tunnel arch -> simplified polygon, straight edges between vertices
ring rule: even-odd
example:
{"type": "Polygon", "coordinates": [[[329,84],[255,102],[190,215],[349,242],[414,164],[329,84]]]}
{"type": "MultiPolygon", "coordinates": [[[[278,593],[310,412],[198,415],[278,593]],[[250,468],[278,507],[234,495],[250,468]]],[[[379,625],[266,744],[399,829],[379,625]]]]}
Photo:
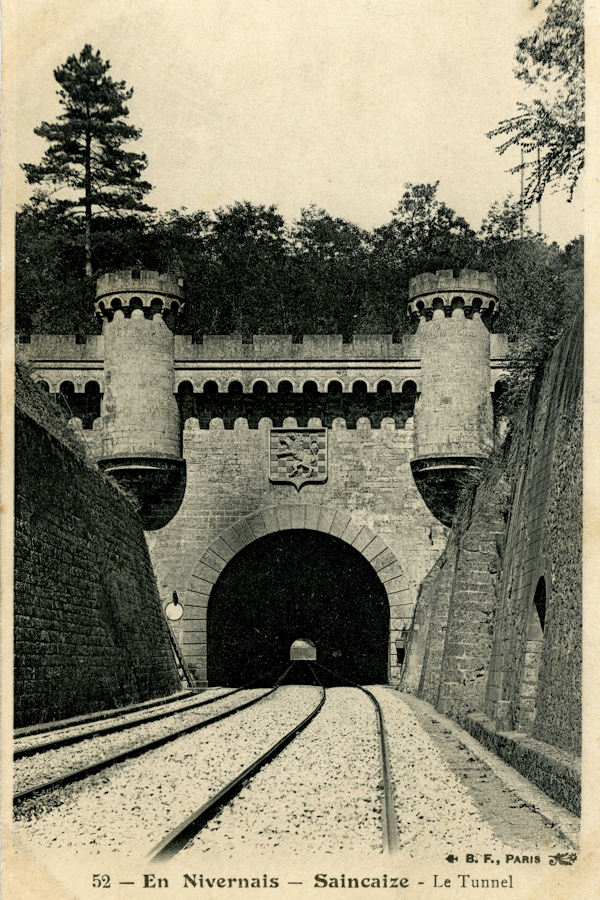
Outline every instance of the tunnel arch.
{"type": "MultiPolygon", "coordinates": [[[[316,645],[320,680],[325,683],[344,684],[348,680],[358,683],[387,683],[388,677],[389,610],[385,589],[368,561],[352,546],[329,534],[309,529],[288,529],[264,535],[243,548],[225,566],[212,589],[207,612],[207,680],[209,685],[239,686],[250,683],[271,684],[289,667],[290,647],[300,637],[309,639],[316,645]]],[[[296,666],[292,680],[312,680],[311,674],[296,666]]]]}
{"type": "Polygon", "coordinates": [[[408,592],[408,583],[396,555],[383,539],[342,509],[308,504],[284,504],[265,508],[252,515],[242,518],[220,534],[201,555],[190,576],[184,598],[184,646],[187,660],[199,684],[207,683],[207,618],[210,599],[217,580],[228,563],[244,548],[264,536],[282,531],[306,530],[320,532],[336,537],[356,550],[370,566],[385,592],[389,610],[388,649],[388,681],[395,683],[399,676],[396,655],[392,651],[403,627],[410,624],[413,605],[408,592]]]}

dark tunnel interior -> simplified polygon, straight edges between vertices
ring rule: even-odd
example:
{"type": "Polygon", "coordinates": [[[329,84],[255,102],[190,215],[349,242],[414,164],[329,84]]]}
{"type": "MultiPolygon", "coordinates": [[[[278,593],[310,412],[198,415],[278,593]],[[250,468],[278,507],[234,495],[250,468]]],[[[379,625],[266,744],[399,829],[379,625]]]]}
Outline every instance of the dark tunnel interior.
{"type": "MultiPolygon", "coordinates": [[[[387,682],[389,610],[386,592],[370,564],[358,551],[339,539],[316,531],[290,530],[268,535],[247,546],[230,561],[221,574],[211,594],[207,625],[208,685],[240,686],[258,679],[257,684],[272,684],[289,664],[291,643],[298,638],[309,638],[317,647],[317,662],[335,674],[317,667],[319,679],[325,684],[343,684],[345,679],[361,684],[387,682]]],[[[313,679],[305,663],[296,663],[287,681],[304,682],[313,679]]]]}

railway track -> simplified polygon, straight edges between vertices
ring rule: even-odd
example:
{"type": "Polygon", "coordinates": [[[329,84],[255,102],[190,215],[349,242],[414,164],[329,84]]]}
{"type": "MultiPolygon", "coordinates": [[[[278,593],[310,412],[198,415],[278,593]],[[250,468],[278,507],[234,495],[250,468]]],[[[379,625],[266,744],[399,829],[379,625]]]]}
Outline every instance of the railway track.
{"type": "Polygon", "coordinates": [[[36,736],[33,743],[27,738],[15,739],[12,759],[16,760],[39,753],[57,749],[75,744],[85,740],[130,729],[154,721],[165,719],[178,713],[207,705],[241,690],[240,688],[228,692],[224,692],[200,701],[187,697],[178,701],[172,701],[151,712],[130,712],[126,714],[120,714],[98,723],[81,723],[67,728],[51,729],[36,736]]]}
{"type": "MultiPolygon", "coordinates": [[[[270,746],[242,771],[212,795],[205,803],[169,832],[148,854],[149,862],[164,861],[170,859],[187,846],[201,831],[240,791],[264,766],[273,760],[314,720],[323,707],[326,699],[326,689],[321,687],[322,694],[311,712],[274,744],[270,746]]],[[[352,684],[354,688],[366,695],[374,706],[380,757],[382,791],[381,796],[381,819],[383,852],[390,853],[397,851],[399,844],[398,827],[395,809],[395,795],[391,770],[387,735],[381,705],[373,693],[360,685],[352,684]]]]}
{"type": "Polygon", "coordinates": [[[399,845],[399,833],[395,807],[395,793],[391,768],[388,737],[381,704],[374,694],[366,688],[340,676],[321,664],[317,663],[315,665],[327,673],[347,682],[351,686],[359,690],[369,697],[375,708],[380,751],[382,779],[382,798],[383,842],[384,852],[397,852],[399,845]]]}
{"type": "Polygon", "coordinates": [[[204,804],[168,833],[150,852],[148,857],[150,862],[163,861],[173,857],[216,815],[225,804],[232,800],[246,782],[287,747],[299,733],[311,723],[323,707],[326,697],[326,689],[321,686],[321,695],[314,707],[299,723],[295,725],[282,737],[263,752],[240,773],[233,778],[207,800],[204,804]]]}
{"type": "MultiPolygon", "coordinates": [[[[132,744],[117,752],[101,755],[84,765],[72,767],[55,777],[31,783],[13,793],[13,804],[17,805],[38,795],[87,778],[105,769],[158,748],[178,738],[192,733],[222,720],[259,702],[276,691],[290,670],[291,665],[280,677],[272,688],[268,688],[259,695],[213,715],[171,730],[157,737],[132,744]]],[[[151,722],[167,718],[178,713],[188,713],[213,703],[220,702],[249,688],[240,688],[207,700],[197,702],[183,709],[171,710],[165,713],[156,712],[144,718],[143,722],[121,723],[96,732],[92,735],[86,735],[65,741],[51,742],[51,751],[91,737],[102,736],[109,732],[113,733],[151,722]]],[[[50,749],[46,745],[35,752],[42,753],[50,749]]]]}
{"type": "Polygon", "coordinates": [[[78,743],[87,739],[122,731],[155,721],[162,720],[179,713],[208,705],[251,688],[261,678],[247,684],[204,699],[197,699],[198,692],[186,692],[185,696],[169,698],[166,702],[160,700],[130,708],[126,713],[117,710],[110,716],[83,718],[68,727],[63,722],[57,727],[25,735],[15,736],[13,743],[13,760],[78,743]]]}
{"type": "Polygon", "coordinates": [[[382,827],[384,852],[393,853],[399,849],[399,834],[395,806],[395,794],[391,769],[387,734],[381,706],[377,698],[367,689],[361,686],[357,686],[363,693],[367,695],[375,706],[381,757],[382,783],[382,827]]]}
{"type": "MultiPolygon", "coordinates": [[[[499,854],[504,847],[453,775],[437,746],[431,743],[398,693],[381,687],[364,688],[358,685],[325,689],[304,683],[270,689],[260,714],[249,702],[237,716],[232,709],[226,722],[197,735],[189,733],[151,754],[91,778],[73,788],[58,789],[22,805],[14,823],[18,840],[60,861],[74,853],[121,853],[141,860],[140,854],[152,846],[148,858],[153,861],[176,856],[180,865],[208,857],[239,859],[239,854],[288,850],[293,854],[380,851],[394,852],[399,844],[392,775],[402,799],[402,848],[409,854],[419,847],[433,854],[440,845],[469,847],[482,838],[499,854]]],[[[508,812],[514,808],[504,796],[498,796],[508,812]]]]}
{"type": "MultiPolygon", "coordinates": [[[[152,862],[173,857],[193,841],[206,825],[218,816],[246,785],[251,790],[254,777],[283,751],[318,715],[325,704],[327,693],[309,663],[319,691],[318,699],[304,704],[300,720],[289,726],[290,717],[284,733],[279,732],[266,748],[260,748],[260,738],[256,742],[255,757],[246,756],[244,768],[224,783],[217,778],[212,793],[200,799],[204,801],[190,815],[188,806],[187,815],[154,846],[148,857],[152,862]]],[[[133,759],[249,708],[275,693],[290,671],[291,665],[280,677],[272,688],[266,688],[260,696],[244,697],[243,702],[149,740],[138,742],[116,753],[105,754],[84,765],[69,770],[56,777],[21,787],[14,795],[15,808],[32,809],[26,802],[43,797],[74,782],[81,781],[119,763],[133,759]]],[[[378,782],[381,786],[381,841],[384,852],[394,852],[398,847],[398,830],[385,724],[381,707],[375,695],[367,689],[351,683],[352,688],[363,693],[374,707],[381,772],[378,782]]],[[[187,702],[183,710],[186,714],[242,693],[244,689],[235,689],[207,700],[187,702]]],[[[111,731],[118,732],[141,724],[139,719],[134,722],[105,723],[93,732],[99,738],[111,731]]],[[[151,723],[183,711],[178,709],[168,709],[166,715],[157,710],[143,716],[143,723],[151,723]]],[[[69,735],[47,741],[45,746],[52,748],[69,746],[80,738],[69,735]]],[[[154,829],[155,841],[161,830],[154,829]]],[[[268,810],[268,796],[263,807],[268,810]]]]}
{"type": "Polygon", "coordinates": [[[145,711],[160,706],[166,707],[173,703],[178,703],[204,692],[202,689],[186,689],[170,695],[132,704],[125,707],[102,710],[57,721],[39,723],[14,729],[13,736],[16,743],[20,741],[25,743],[29,740],[51,735],[92,724],[96,724],[119,717],[145,711]]]}

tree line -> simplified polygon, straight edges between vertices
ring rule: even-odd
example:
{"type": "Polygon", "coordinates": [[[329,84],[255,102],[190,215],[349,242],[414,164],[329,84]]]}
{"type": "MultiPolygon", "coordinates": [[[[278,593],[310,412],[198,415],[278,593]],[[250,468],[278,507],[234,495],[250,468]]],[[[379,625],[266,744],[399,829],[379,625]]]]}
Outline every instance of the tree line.
{"type": "MultiPolygon", "coordinates": [[[[437,184],[408,185],[387,223],[370,231],[314,207],[305,208],[298,220],[288,225],[275,207],[239,202],[212,212],[179,210],[152,216],[131,215],[117,220],[97,216],[94,229],[96,273],[132,267],[155,269],[185,276],[186,306],[177,327],[198,337],[205,333],[241,333],[246,340],[254,333],[340,333],[349,341],[354,333],[393,333],[397,338],[411,326],[405,314],[409,279],[419,272],[470,267],[496,273],[503,302],[496,327],[516,337],[536,327],[551,336],[581,300],[583,238],[574,239],[564,250],[529,232],[521,238],[517,204],[495,204],[478,232],[437,197],[437,184]]],[[[17,329],[21,331],[93,333],[99,328],[93,314],[94,280],[85,276],[85,252],[78,223],[40,196],[24,206],[17,216],[17,329]]]]}
{"type": "Polygon", "coordinates": [[[144,201],[152,186],[142,178],[148,159],[130,148],[142,132],[127,122],[131,88],[110,76],[110,63],[89,45],[54,71],[60,110],[55,122],[42,122],[34,131],[49,143],[40,163],[21,166],[36,191],[16,216],[16,319],[18,331],[92,333],[100,328],[93,314],[95,275],[129,267],[156,269],[185,276],[186,305],[178,327],[198,338],[204,333],[241,333],[246,340],[254,333],[340,333],[349,341],[355,333],[391,333],[397,338],[411,326],[405,313],[409,278],[419,272],[470,267],[495,273],[503,302],[495,327],[520,340],[519,365],[527,371],[543,360],[583,299],[583,238],[576,238],[564,250],[525,228],[524,212],[548,187],[572,193],[583,164],[583,0],[551,0],[543,22],[518,44],[516,76],[539,93],[489,135],[503,138],[497,152],[520,146],[524,190],[519,202],[510,197],[494,205],[477,231],[438,196],[438,184],[407,184],[388,221],[370,231],[311,205],[293,223],[286,223],[276,207],[241,201],[212,211],[179,209],[161,215],[144,201]]]}

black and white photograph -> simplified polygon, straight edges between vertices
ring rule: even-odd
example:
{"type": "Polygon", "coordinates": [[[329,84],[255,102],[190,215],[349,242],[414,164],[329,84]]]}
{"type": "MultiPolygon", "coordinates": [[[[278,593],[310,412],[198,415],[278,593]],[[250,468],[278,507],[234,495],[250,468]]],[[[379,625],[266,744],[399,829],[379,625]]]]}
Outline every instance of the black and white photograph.
{"type": "Polygon", "coordinates": [[[593,897],[598,892],[591,753],[594,685],[593,536],[590,466],[597,443],[589,427],[593,354],[590,285],[595,262],[583,239],[591,209],[585,165],[585,64],[599,9],[585,0],[61,0],[6,0],[3,11],[4,117],[2,311],[3,890],[6,900],[159,896],[326,898],[593,897]],[[586,477],[584,493],[584,341],[586,346],[586,477]]]}

